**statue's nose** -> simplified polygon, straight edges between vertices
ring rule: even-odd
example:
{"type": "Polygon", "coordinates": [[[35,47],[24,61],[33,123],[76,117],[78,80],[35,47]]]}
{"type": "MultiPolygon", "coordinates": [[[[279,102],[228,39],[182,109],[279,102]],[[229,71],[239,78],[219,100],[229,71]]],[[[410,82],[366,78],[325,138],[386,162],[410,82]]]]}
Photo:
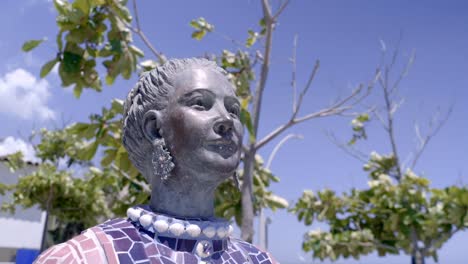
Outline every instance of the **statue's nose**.
{"type": "Polygon", "coordinates": [[[231,118],[227,117],[217,121],[215,123],[213,128],[215,132],[216,133],[222,136],[227,134],[231,132],[233,128],[233,121],[231,118]]]}

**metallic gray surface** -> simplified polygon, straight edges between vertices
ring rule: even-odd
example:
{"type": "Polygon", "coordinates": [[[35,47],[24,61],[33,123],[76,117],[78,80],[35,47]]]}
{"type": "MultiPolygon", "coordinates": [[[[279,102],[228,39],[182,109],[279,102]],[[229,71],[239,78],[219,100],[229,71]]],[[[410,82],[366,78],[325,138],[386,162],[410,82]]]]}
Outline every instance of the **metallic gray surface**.
{"type": "Polygon", "coordinates": [[[172,60],[142,77],[136,87],[130,92],[125,105],[124,134],[124,144],[133,163],[151,183],[152,193],[150,206],[155,211],[182,217],[191,217],[212,218],[214,213],[213,205],[215,188],[223,181],[232,176],[239,164],[243,132],[243,127],[239,119],[240,105],[233,86],[226,77],[223,70],[213,63],[203,59],[186,59],[184,60],[172,60]],[[175,167],[167,178],[153,177],[153,166],[151,162],[151,145],[161,137],[165,140],[167,149],[171,153],[175,167]]]}

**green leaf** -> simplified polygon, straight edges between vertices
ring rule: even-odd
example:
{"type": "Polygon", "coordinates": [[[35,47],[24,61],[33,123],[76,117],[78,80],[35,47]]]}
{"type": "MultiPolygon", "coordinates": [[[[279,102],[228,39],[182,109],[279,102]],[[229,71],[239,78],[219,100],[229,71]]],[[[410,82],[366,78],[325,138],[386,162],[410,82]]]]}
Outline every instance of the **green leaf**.
{"type": "Polygon", "coordinates": [[[101,161],[101,166],[106,167],[110,165],[115,159],[117,152],[117,150],[115,149],[109,149],[105,151],[105,153],[104,157],[101,161]]]}
{"type": "Polygon", "coordinates": [[[115,80],[115,76],[109,75],[110,74],[106,75],[105,80],[107,85],[111,85],[113,84],[115,80]]]}
{"type": "Polygon", "coordinates": [[[272,194],[269,195],[265,197],[265,198],[269,206],[272,210],[274,210],[278,208],[287,208],[289,205],[288,201],[285,199],[279,196],[272,194]]]}
{"type": "Polygon", "coordinates": [[[203,17],[201,17],[199,18],[190,22],[190,26],[191,26],[197,30],[193,32],[191,36],[195,39],[200,40],[205,36],[207,32],[211,32],[214,30],[214,26],[206,21],[203,17]]]}
{"type": "Polygon", "coordinates": [[[44,39],[36,40],[30,40],[25,42],[22,47],[22,51],[27,52],[28,52],[35,48],[40,44],[46,40],[45,37],[44,39]]]}
{"type": "Polygon", "coordinates": [[[133,45],[130,45],[129,47],[131,51],[132,49],[133,53],[140,57],[144,57],[144,52],[140,49],[137,47],[133,45]]]}
{"type": "Polygon", "coordinates": [[[245,109],[241,109],[240,118],[241,122],[245,125],[249,133],[249,139],[251,142],[255,141],[255,134],[253,128],[253,126],[250,113],[249,111],[245,109]]]}
{"type": "Polygon", "coordinates": [[[360,122],[366,122],[370,120],[369,114],[366,113],[364,114],[359,115],[356,119],[360,122]]]}
{"type": "Polygon", "coordinates": [[[250,30],[248,31],[249,37],[247,38],[246,45],[249,48],[254,45],[257,40],[258,36],[258,33],[253,31],[254,30],[250,30]]]}
{"type": "Polygon", "coordinates": [[[200,28],[200,27],[196,20],[192,20],[190,23],[190,27],[191,26],[196,29],[199,30],[200,28]]]}
{"type": "Polygon", "coordinates": [[[142,67],[143,71],[149,71],[157,67],[158,63],[156,61],[152,60],[146,60],[142,62],[140,62],[140,66],[142,67]]]}
{"type": "Polygon", "coordinates": [[[90,10],[90,0],[75,0],[72,5],[74,8],[78,8],[79,9],[86,15],[88,15],[90,10]]]}
{"type": "Polygon", "coordinates": [[[123,114],[124,109],[123,106],[123,101],[118,99],[113,99],[111,105],[112,110],[113,110],[120,114],[123,114]]]}
{"type": "Polygon", "coordinates": [[[48,75],[50,71],[51,71],[58,61],[57,59],[53,59],[42,66],[40,73],[40,77],[43,78],[48,75]]]}
{"type": "Polygon", "coordinates": [[[73,93],[76,98],[79,98],[82,92],[83,88],[83,86],[79,84],[76,84],[73,90],[73,93]]]}
{"type": "Polygon", "coordinates": [[[71,6],[71,4],[67,1],[69,0],[54,0],[54,4],[55,8],[58,12],[60,14],[66,15],[69,10],[70,10],[71,6]]]}
{"type": "Polygon", "coordinates": [[[96,152],[98,145],[99,144],[95,141],[93,142],[88,142],[80,152],[78,155],[79,158],[83,160],[87,160],[87,161],[91,160],[94,156],[96,152]]]}
{"type": "Polygon", "coordinates": [[[68,73],[79,73],[81,69],[81,64],[83,59],[81,55],[71,52],[65,51],[63,55],[63,61],[64,71],[68,73]]]}
{"type": "Polygon", "coordinates": [[[62,28],[57,35],[56,37],[56,41],[57,45],[59,51],[62,51],[63,47],[63,41],[62,39],[64,30],[62,28]]]}
{"type": "Polygon", "coordinates": [[[192,33],[191,37],[197,40],[201,40],[206,34],[206,31],[202,30],[198,31],[196,31],[192,33]]]}

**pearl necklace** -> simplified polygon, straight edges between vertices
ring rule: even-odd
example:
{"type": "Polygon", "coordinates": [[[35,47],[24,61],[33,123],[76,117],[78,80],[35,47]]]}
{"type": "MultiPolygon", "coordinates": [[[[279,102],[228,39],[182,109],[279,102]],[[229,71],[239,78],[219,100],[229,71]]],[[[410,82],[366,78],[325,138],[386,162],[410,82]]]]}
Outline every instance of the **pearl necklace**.
{"type": "Polygon", "coordinates": [[[209,221],[181,219],[176,218],[151,212],[140,207],[130,207],[127,211],[127,215],[132,222],[136,222],[147,231],[158,235],[189,239],[223,239],[232,235],[233,227],[226,221],[209,221]]]}

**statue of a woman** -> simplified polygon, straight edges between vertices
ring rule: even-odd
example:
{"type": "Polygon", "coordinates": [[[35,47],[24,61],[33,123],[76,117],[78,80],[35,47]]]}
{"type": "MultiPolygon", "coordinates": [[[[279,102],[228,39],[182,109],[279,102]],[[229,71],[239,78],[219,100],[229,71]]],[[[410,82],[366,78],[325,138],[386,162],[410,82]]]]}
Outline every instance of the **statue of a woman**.
{"type": "Polygon", "coordinates": [[[62,244],[53,247],[45,252],[38,259],[36,263],[95,263],[276,263],[269,254],[252,245],[231,236],[233,228],[227,221],[214,217],[214,193],[216,188],[222,181],[235,176],[235,172],[240,160],[243,131],[243,127],[239,119],[240,105],[233,86],[226,77],[226,72],[213,62],[203,59],[171,60],[142,76],[135,87],[130,91],[124,106],[123,143],[133,164],[146,177],[152,188],[150,205],[137,206],[127,209],[128,218],[113,219],[87,230],[80,235],[62,244]]]}

